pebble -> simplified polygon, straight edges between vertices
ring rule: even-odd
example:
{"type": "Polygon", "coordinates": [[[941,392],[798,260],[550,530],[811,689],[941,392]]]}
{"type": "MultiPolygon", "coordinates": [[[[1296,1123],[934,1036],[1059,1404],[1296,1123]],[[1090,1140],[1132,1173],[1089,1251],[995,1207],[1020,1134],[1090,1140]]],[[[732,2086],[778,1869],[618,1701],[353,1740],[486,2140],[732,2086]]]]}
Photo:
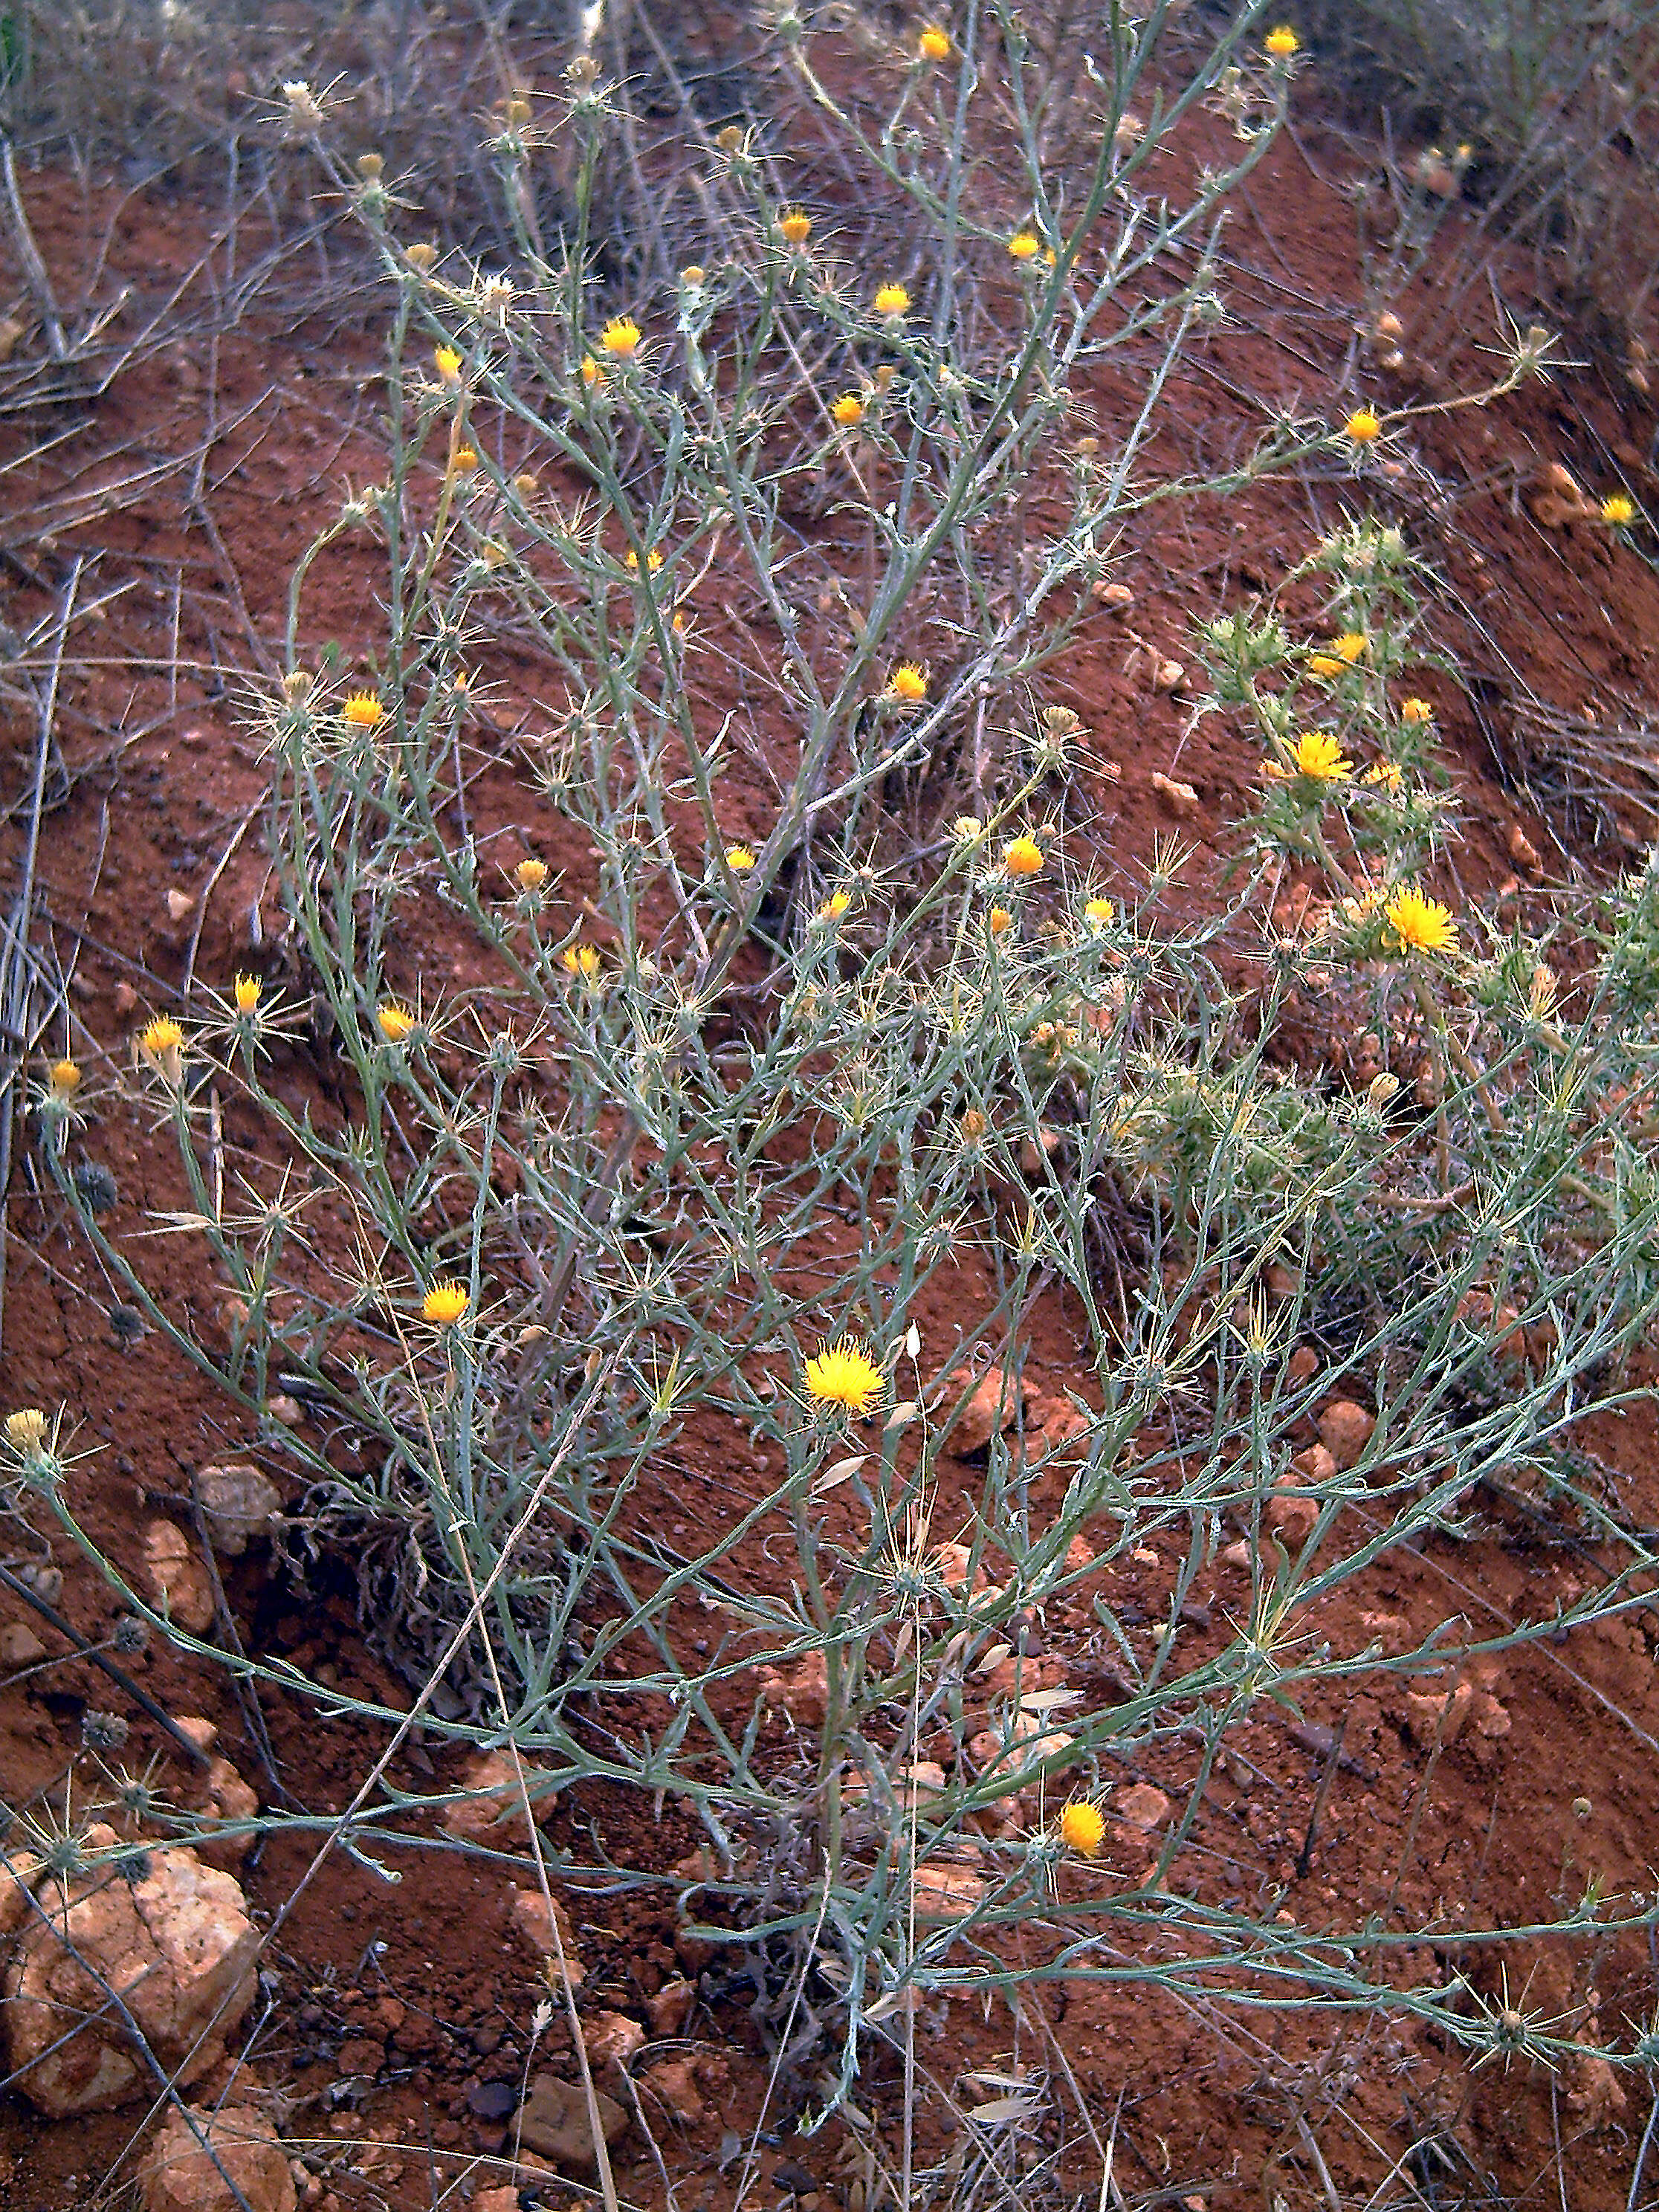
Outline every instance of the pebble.
{"type": "Polygon", "coordinates": [[[47,1656],[47,1646],[26,1623],[13,1623],[0,1630],[0,1668],[9,1672],[19,1670],[47,1656]]]}

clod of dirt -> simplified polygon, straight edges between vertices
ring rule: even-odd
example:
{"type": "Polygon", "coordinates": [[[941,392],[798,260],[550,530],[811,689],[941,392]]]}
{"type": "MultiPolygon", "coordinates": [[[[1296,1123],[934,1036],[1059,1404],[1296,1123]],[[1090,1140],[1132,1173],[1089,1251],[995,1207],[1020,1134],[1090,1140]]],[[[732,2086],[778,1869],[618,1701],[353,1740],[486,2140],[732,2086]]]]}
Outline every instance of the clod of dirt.
{"type": "Polygon", "coordinates": [[[143,2212],[240,2212],[244,2201],[248,2212],[295,2212],[296,2193],[287,2156],[270,2124],[259,2113],[242,2106],[226,2106],[216,2111],[193,2107],[172,2111],[159,2130],[143,2173],[143,2212]],[[203,2146],[203,2136],[213,2147],[211,2154],[203,2146]]]}
{"type": "MultiPolygon", "coordinates": [[[[559,2165],[592,2172],[598,2162],[585,2092],[580,2084],[565,2082],[549,2072],[536,2075],[516,2123],[522,2142],[559,2165]]],[[[600,2125],[607,2146],[619,2142],[629,2128],[629,2116],[613,2099],[596,2089],[595,2095],[600,2125]]]]}
{"type": "Polygon", "coordinates": [[[5,1863],[0,1865],[0,1942],[15,1934],[33,1913],[31,1894],[46,1863],[37,1854],[26,1851],[8,1851],[5,1863]]]}
{"type": "Polygon", "coordinates": [[[627,2075],[630,2061],[646,2045],[646,2032],[641,2024],[628,2015],[611,2009],[595,2013],[582,2023],[583,2043],[593,2075],[619,2081],[627,2075]]]}
{"type": "Polygon", "coordinates": [[[0,1671],[14,1672],[33,1664],[47,1656],[47,1646],[26,1623],[11,1623],[0,1631],[0,1671]]]}
{"type": "Polygon", "coordinates": [[[964,1917],[983,1901],[987,1887],[982,1879],[966,1866],[948,1863],[928,1863],[916,1868],[912,1887],[918,1918],[947,1920],[964,1917]]]}
{"type": "MultiPolygon", "coordinates": [[[[472,1753],[463,1771],[459,1785],[468,1795],[446,1804],[441,1817],[445,1829],[453,1837],[498,1848],[527,1848],[531,1841],[523,1796],[514,1763],[502,1752],[472,1753]]],[[[523,1778],[536,1819],[544,1818],[556,1802],[557,1791],[528,1769],[523,1778]]]]}
{"type": "Polygon", "coordinates": [[[203,1635],[212,1626],[215,1616],[214,1596],[206,1571],[181,1530],[170,1522],[156,1520],[146,1528],[143,1545],[145,1565],[158,1609],[189,1634],[203,1635]]]}
{"type": "Polygon", "coordinates": [[[1320,1439],[1333,1458],[1335,1469],[1346,1470],[1353,1467],[1362,1455],[1376,1428],[1375,1418],[1352,1401],[1340,1399],[1328,1401],[1318,1417],[1320,1439]]]}
{"type": "Polygon", "coordinates": [[[258,1838],[251,1825],[258,1813],[258,1796],[229,1760],[220,1755],[210,1759],[205,1778],[207,1797],[198,1814],[204,1825],[224,1824],[240,1831],[199,1844],[200,1854],[207,1863],[232,1871],[244,1862],[258,1838]]]}
{"type": "Polygon", "coordinates": [[[1574,2087],[1569,2090],[1566,2101],[1571,2108],[1583,2114],[1587,2130],[1594,2133],[1613,2123],[1626,2109],[1627,2099],[1613,2068],[1589,2039],[1587,2029],[1576,2039],[1584,2045],[1583,2055],[1573,2061],[1574,2087]]]}
{"type": "Polygon", "coordinates": [[[516,2185],[485,2189],[478,2191],[472,2199],[472,2212],[521,2212],[520,2192],[516,2185]]]}
{"type": "Polygon", "coordinates": [[[827,1662],[823,1652],[807,1653],[794,1668],[787,1669],[769,1667],[761,1670],[762,1690],[769,1704],[784,1711],[796,1729],[816,1729],[823,1726],[828,1710],[827,1662]]]}
{"type": "Polygon", "coordinates": [[[1457,1741],[1469,1719],[1475,1694],[1472,1684],[1461,1680],[1449,1693],[1439,1688],[1425,1692],[1407,1692],[1405,1699],[1407,1725],[1413,1736],[1421,1745],[1431,1745],[1437,1738],[1443,1746],[1457,1741]]]}
{"type": "Polygon", "coordinates": [[[647,2002],[647,2012],[652,2035],[655,2039],[677,2036],[684,2033],[696,1997],[691,1984],[681,1976],[674,1976],[647,2002]]]}
{"type": "Polygon", "coordinates": [[[687,2126],[695,2125],[703,2117],[705,2107],[696,2082],[693,2060],[686,2055],[668,2057],[649,2067],[643,2074],[642,2083],[655,2095],[670,2116],[687,2126]]]}
{"type": "MultiPolygon", "coordinates": [[[[115,2107],[152,2084],[152,2072],[130,2042],[123,2015],[107,2002],[112,1990],[145,2039],[155,2058],[186,2087],[216,2066],[253,1996],[258,1937],[235,1879],[204,1865],[193,1850],[178,1847],[140,1855],[138,1880],[105,1867],[66,1886],[46,1881],[37,1893],[43,1914],[24,1927],[3,1977],[4,2027],[9,2071],[35,2106],[54,2118],[115,2107]]],[[[99,1844],[117,1839],[106,1829],[99,1844]]]]}
{"type": "Polygon", "coordinates": [[[577,1956],[570,1923],[563,1905],[555,1899],[559,1942],[556,1947],[547,1902],[538,1892],[511,1887],[511,1918],[515,1931],[540,1959],[556,1959],[561,1946],[570,1984],[579,1986],[585,1978],[585,1968],[577,1956]]]}
{"type": "Polygon", "coordinates": [[[1472,1722],[1477,1734],[1489,1741],[1499,1738],[1510,1733],[1511,1719],[1506,1709],[1495,1695],[1486,1690],[1475,1690],[1471,1711],[1472,1722]]]}
{"type": "Polygon", "coordinates": [[[251,1539],[267,1532],[282,1509],[282,1496],[276,1485],[256,1468],[247,1462],[230,1462],[204,1467],[195,1475],[195,1487],[213,1547],[223,1558],[242,1557],[251,1539]]]}
{"type": "Polygon", "coordinates": [[[1024,1385],[1014,1386],[1000,1366],[990,1367],[967,1400],[950,1433],[951,1446],[958,1456],[969,1456],[988,1450],[994,1436],[1011,1428],[1023,1406],[1024,1385]]]}
{"type": "Polygon", "coordinates": [[[1519,867],[1534,875],[1541,872],[1543,864],[1541,857],[1520,823],[1511,824],[1507,842],[1510,856],[1519,867]]]}

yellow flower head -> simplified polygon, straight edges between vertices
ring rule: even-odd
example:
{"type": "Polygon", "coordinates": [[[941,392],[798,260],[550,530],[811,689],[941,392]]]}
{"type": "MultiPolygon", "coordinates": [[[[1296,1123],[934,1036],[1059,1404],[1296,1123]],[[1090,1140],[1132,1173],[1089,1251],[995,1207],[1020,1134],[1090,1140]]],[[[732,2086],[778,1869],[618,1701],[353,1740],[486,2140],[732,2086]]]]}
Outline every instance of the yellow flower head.
{"type": "Polygon", "coordinates": [[[1299,51],[1301,43],[1296,33],[1290,27],[1281,25],[1270,31],[1264,41],[1265,51],[1275,59],[1288,59],[1299,51]]]}
{"type": "Polygon", "coordinates": [[[434,1327],[447,1328],[458,1324],[465,1316],[471,1304],[470,1292],[459,1280],[451,1278],[434,1283],[422,1298],[422,1318],[434,1327]]]}
{"type": "Polygon", "coordinates": [[[158,1060],[180,1050],[184,1039],[182,1029],[177,1021],[169,1017],[160,1017],[152,1020],[142,1032],[138,1040],[140,1050],[149,1058],[158,1060]]]}
{"type": "Polygon", "coordinates": [[[1353,444],[1362,447],[1374,443],[1382,434],[1382,425],[1380,418],[1373,410],[1368,407],[1362,407],[1351,413],[1345,424],[1345,434],[1353,444]]]}
{"type": "Polygon", "coordinates": [[[532,894],[539,890],[545,883],[549,872],[545,863],[535,856],[527,856],[518,863],[514,872],[515,878],[523,891],[532,894]]]}
{"type": "Polygon", "coordinates": [[[599,974],[601,962],[599,950],[592,945],[576,943],[567,947],[562,956],[562,964],[572,976],[590,982],[595,981],[599,974]]]}
{"type": "MultiPolygon", "coordinates": [[[[654,574],[661,569],[665,558],[660,551],[653,548],[648,550],[647,555],[647,566],[648,573],[654,574]]],[[[638,554],[631,548],[624,556],[623,565],[629,572],[637,574],[640,565],[638,554]]]]}
{"type": "Polygon", "coordinates": [[[1344,664],[1353,665],[1364,656],[1369,648],[1369,639],[1364,633],[1348,632],[1341,635],[1333,641],[1332,651],[1344,664]]]}
{"type": "Polygon", "coordinates": [[[1442,903],[1423,895],[1413,887],[1404,887],[1395,893],[1384,907],[1384,919],[1404,951],[1443,951],[1455,947],[1456,929],[1449,909],[1442,903]]]}
{"type": "Polygon", "coordinates": [[[939,26],[930,24],[923,27],[918,41],[918,49],[921,58],[931,62],[942,62],[950,58],[952,52],[952,43],[948,33],[939,26]]]}
{"type": "Polygon", "coordinates": [[[1105,1832],[1104,1820],[1098,1808],[1093,1803],[1079,1800],[1067,1804],[1060,1814],[1059,1831],[1060,1839],[1066,1848],[1083,1856],[1093,1858],[1100,1852],[1105,1832]]]}
{"type": "Polygon", "coordinates": [[[350,727],[367,731],[374,729],[384,717],[386,711],[377,694],[366,690],[356,690],[349,695],[341,710],[343,720],[350,727]]]}
{"type": "Polygon", "coordinates": [[[1433,720],[1433,708],[1430,702],[1418,696],[1409,696],[1401,702],[1400,714],[1402,722],[1411,726],[1423,726],[1433,720]]]}
{"type": "Polygon", "coordinates": [[[817,908],[818,919],[830,922],[837,922],[849,911],[852,901],[850,894],[843,890],[836,890],[817,908]]]}
{"type": "Polygon", "coordinates": [[[439,380],[447,388],[459,386],[463,357],[456,349],[447,345],[441,345],[434,349],[434,361],[439,380]]]}
{"type": "Polygon", "coordinates": [[[810,236],[812,228],[811,219],[798,208],[791,207],[784,210],[779,220],[779,231],[787,243],[798,246],[805,244],[810,236]]]}
{"type": "Polygon", "coordinates": [[[257,1012],[264,987],[259,978],[246,973],[238,973],[234,978],[233,994],[236,1010],[240,1015],[252,1016],[257,1012]]]}
{"type": "Polygon", "coordinates": [[[961,1115],[958,1123],[958,1130],[963,1143],[975,1146],[983,1139],[989,1127],[986,1115],[978,1109],[968,1109],[961,1115]]]}
{"type": "Polygon", "coordinates": [[[1314,653],[1310,656],[1308,665],[1310,672],[1316,677],[1328,680],[1340,675],[1345,663],[1329,654],[1314,653]]]}
{"type": "Polygon", "coordinates": [[[1348,779],[1352,774],[1352,764],[1344,754],[1339,739],[1327,732],[1310,732],[1297,739],[1291,755],[1294,774],[1316,782],[1334,782],[1348,779]]]}
{"type": "Polygon", "coordinates": [[[451,463],[452,472],[458,477],[469,476],[477,468],[479,457],[475,448],[469,444],[462,443],[457,445],[453,452],[451,463]]]}
{"type": "Polygon", "coordinates": [[[1398,796],[1404,786],[1404,775],[1400,765],[1391,759],[1379,758],[1366,769],[1363,780],[1366,784],[1382,788],[1392,796],[1398,796]]]}
{"type": "Polygon", "coordinates": [[[52,1062],[48,1070],[48,1085],[54,1096],[60,1099],[67,1099],[80,1087],[82,1079],[82,1072],[77,1063],[69,1057],[52,1062]]]}
{"type": "Polygon", "coordinates": [[[642,331],[632,317],[611,318],[605,325],[600,335],[600,344],[605,353],[616,358],[631,359],[641,343],[642,331]]]}
{"type": "Polygon", "coordinates": [[[1028,229],[1021,229],[1008,240],[1006,250],[1010,257],[1019,262],[1030,261],[1040,253],[1042,242],[1036,234],[1028,229]]]}
{"type": "Polygon", "coordinates": [[[735,873],[745,873],[756,867],[757,856],[753,849],[746,844],[736,843],[726,848],[725,857],[727,866],[735,873]]]}
{"type": "Polygon", "coordinates": [[[841,396],[834,402],[831,410],[833,420],[838,427],[844,428],[854,427],[861,422],[865,411],[863,403],[858,395],[849,392],[841,396]]]}
{"type": "Polygon", "coordinates": [[[1085,919],[1097,927],[1108,927],[1114,921],[1115,911],[1114,902],[1109,896],[1094,896],[1085,901],[1083,909],[1085,919]]]}
{"type": "Polygon", "coordinates": [[[992,936],[1000,936],[1011,927],[1013,918],[1012,912],[1002,905],[994,905],[990,908],[988,919],[988,926],[992,936]]]}
{"type": "Polygon", "coordinates": [[[46,1441],[49,1427],[47,1417],[43,1411],[34,1408],[21,1408],[7,1415],[4,1425],[7,1442],[19,1454],[38,1451],[46,1441]]]}
{"type": "Polygon", "coordinates": [[[839,1407],[854,1415],[865,1415],[881,1395],[885,1378],[861,1340],[849,1336],[825,1347],[806,1361],[804,1374],[806,1393],[818,1410],[839,1407]]]}
{"type": "Polygon", "coordinates": [[[1611,495],[1601,501],[1600,511],[1602,520],[1614,528],[1626,527],[1632,523],[1636,515],[1635,504],[1628,495],[1621,492],[1611,495]]]}
{"type": "Polygon", "coordinates": [[[1002,869],[1006,877],[1017,878],[1033,877],[1041,872],[1044,864],[1044,855],[1036,841],[1028,835],[1024,835],[1011,842],[1005,848],[1002,858],[1002,869]]]}
{"type": "Polygon", "coordinates": [[[908,705],[916,705],[925,701],[927,694],[927,678],[921,665],[914,662],[902,663],[892,673],[888,688],[890,697],[908,705]]]}
{"type": "Polygon", "coordinates": [[[590,356],[583,357],[580,371],[584,385],[590,389],[603,381],[604,371],[597,361],[590,356]]]}
{"type": "Polygon", "coordinates": [[[380,1003],[375,1011],[375,1020],[384,1040],[390,1044],[396,1045],[405,1042],[413,1033],[417,1025],[416,1017],[412,1011],[400,1000],[394,998],[380,1003]]]}
{"type": "Polygon", "coordinates": [[[901,318],[908,313],[910,306],[910,295],[906,287],[896,282],[883,284],[875,293],[873,303],[875,313],[884,316],[901,318]]]}

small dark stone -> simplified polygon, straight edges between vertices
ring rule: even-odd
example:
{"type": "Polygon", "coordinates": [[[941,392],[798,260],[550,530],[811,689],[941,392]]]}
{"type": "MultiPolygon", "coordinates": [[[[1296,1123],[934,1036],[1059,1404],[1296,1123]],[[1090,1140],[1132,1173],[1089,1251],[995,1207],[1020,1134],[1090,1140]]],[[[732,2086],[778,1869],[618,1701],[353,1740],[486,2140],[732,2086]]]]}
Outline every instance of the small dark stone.
{"type": "Polygon", "coordinates": [[[779,2162],[774,2170],[773,2183],[777,2189],[793,2196],[800,2196],[818,2191],[820,2185],[815,2176],[796,2160],[787,2158],[779,2162]]]}
{"type": "Polygon", "coordinates": [[[467,2105],[476,2117],[487,2121],[503,2120],[516,2109],[520,2100],[516,2084],[501,2080],[486,2080],[477,2083],[468,2092],[467,2105]]]}

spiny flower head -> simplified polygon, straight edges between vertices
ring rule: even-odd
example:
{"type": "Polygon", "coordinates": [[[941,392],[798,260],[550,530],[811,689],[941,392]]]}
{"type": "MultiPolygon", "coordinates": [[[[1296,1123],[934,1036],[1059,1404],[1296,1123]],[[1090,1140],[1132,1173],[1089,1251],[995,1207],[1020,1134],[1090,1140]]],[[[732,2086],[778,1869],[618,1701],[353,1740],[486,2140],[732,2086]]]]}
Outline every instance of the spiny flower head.
{"type": "Polygon", "coordinates": [[[837,890],[823,901],[817,910],[818,919],[833,923],[838,921],[851,909],[851,895],[844,890],[837,890]]]}
{"type": "Polygon", "coordinates": [[[434,359],[436,373],[441,384],[452,388],[459,386],[463,357],[459,351],[449,345],[440,345],[434,349],[434,359]]]}
{"type": "Polygon", "coordinates": [[[745,873],[752,870],[757,864],[757,854],[746,844],[736,843],[726,848],[725,857],[727,866],[735,873],[745,873]]]}
{"type": "Polygon", "coordinates": [[[1275,59],[1289,59],[1299,51],[1301,43],[1295,31],[1288,26],[1281,25],[1270,31],[1264,40],[1265,51],[1275,59]]]}
{"type": "Polygon", "coordinates": [[[1345,434],[1355,446],[1363,447],[1376,442],[1382,434],[1382,426],[1381,419],[1374,410],[1368,407],[1361,407],[1350,414],[1345,423],[1345,434]]]}
{"type": "MultiPolygon", "coordinates": [[[[648,573],[655,574],[664,565],[664,556],[658,549],[647,549],[646,563],[648,573]]],[[[630,548],[624,556],[623,566],[629,572],[637,574],[640,568],[639,555],[630,548]]]]}
{"type": "Polygon", "coordinates": [[[1437,952],[1449,950],[1455,946],[1456,929],[1449,908],[1408,885],[1396,891],[1384,906],[1384,918],[1403,950],[1437,952]]]}
{"type": "Polygon", "coordinates": [[[238,973],[234,980],[233,994],[234,1006],[238,1013],[244,1016],[251,1016],[257,1012],[264,986],[258,977],[245,973],[238,973]]]}
{"type": "Polygon", "coordinates": [[[1061,1812],[1058,1824],[1060,1839],[1066,1848],[1085,1857],[1092,1858],[1097,1856],[1103,1842],[1105,1829],[1104,1820],[1097,1807],[1084,1799],[1067,1803],[1061,1812]]]}
{"type": "Polygon", "coordinates": [[[1109,927],[1115,919],[1115,911],[1114,902],[1108,896],[1096,896],[1085,901],[1083,908],[1084,917],[1091,924],[1098,927],[1109,927]]]}
{"type": "Polygon", "coordinates": [[[138,1040],[140,1050],[148,1057],[158,1060],[179,1051],[184,1041],[184,1035],[179,1023],[169,1017],[158,1017],[151,1021],[141,1033],[138,1040]]]}
{"type": "Polygon", "coordinates": [[[1433,708],[1429,702],[1417,696],[1409,696],[1401,702],[1400,714],[1402,722],[1412,726],[1423,726],[1433,720],[1433,708]]]}
{"type": "Polygon", "coordinates": [[[343,720],[350,727],[372,731],[383,718],[386,711],[377,693],[360,689],[349,695],[341,710],[343,720]]]}
{"type": "Polygon", "coordinates": [[[1352,763],[1344,754],[1339,738],[1327,732],[1309,732],[1297,739],[1291,751],[1292,773],[1315,782],[1333,782],[1347,780],[1352,775],[1352,763]]]}
{"type": "Polygon", "coordinates": [[[895,669],[890,680],[888,689],[890,696],[904,704],[915,705],[925,702],[927,693],[927,678],[922,667],[915,662],[904,662],[895,669]]]}
{"type": "Polygon", "coordinates": [[[874,295],[873,307],[877,314],[900,319],[908,313],[910,306],[910,295],[907,288],[900,283],[891,282],[879,287],[874,295]]]}
{"type": "Polygon", "coordinates": [[[780,216],[778,228],[784,240],[792,246],[803,246],[810,237],[812,228],[811,219],[798,207],[791,207],[785,210],[780,216]]]}
{"type": "Polygon", "coordinates": [[[34,1408],[22,1408],[15,1411],[7,1416],[4,1425],[7,1443],[21,1455],[39,1451],[45,1442],[50,1427],[47,1418],[43,1411],[34,1408]]]}
{"type": "Polygon", "coordinates": [[[1626,527],[1635,520],[1636,510],[1634,502],[1628,495],[1620,492],[1609,495],[1601,501],[1600,510],[1602,521],[1615,528],[1626,527]]]}
{"type": "Polygon", "coordinates": [[[990,908],[988,917],[988,927],[994,938],[1006,933],[1012,924],[1013,918],[1012,912],[1006,908],[1000,905],[994,905],[990,908]]]}
{"type": "Polygon", "coordinates": [[[1002,871],[1006,877],[1016,878],[1033,877],[1041,872],[1044,864],[1044,855],[1039,844],[1030,835],[1022,835],[1011,842],[1005,848],[1002,857],[1002,871]]]}
{"type": "Polygon", "coordinates": [[[522,890],[532,895],[539,890],[546,882],[549,872],[545,863],[535,856],[527,856],[518,863],[514,871],[515,878],[522,890]]]}
{"type": "Polygon", "coordinates": [[[437,1281],[426,1292],[422,1304],[422,1319],[433,1326],[445,1328],[454,1326],[464,1318],[471,1304],[470,1291],[459,1279],[451,1278],[437,1281]]]}
{"type": "Polygon", "coordinates": [[[1363,780],[1366,784],[1382,788],[1393,796],[1397,796],[1404,787],[1404,775],[1400,764],[1384,757],[1375,761],[1365,769],[1363,780]]]}
{"type": "Polygon", "coordinates": [[[580,376],[585,386],[591,389],[604,380],[604,371],[597,361],[590,356],[583,357],[580,366],[580,376]]]}
{"type": "Polygon", "coordinates": [[[82,1079],[82,1070],[74,1060],[67,1057],[52,1062],[47,1073],[48,1085],[54,1097],[60,1099],[67,1099],[80,1087],[82,1079]]]}
{"type": "Polygon", "coordinates": [[[1035,259],[1041,251],[1042,241],[1036,234],[1029,229],[1021,229],[1013,234],[1007,242],[1006,251],[1011,258],[1020,263],[1035,259]]]}
{"type": "Polygon", "coordinates": [[[477,468],[479,457],[476,449],[468,443],[460,443],[454,447],[451,460],[451,469],[453,475],[459,477],[471,475],[477,468]]]}
{"type": "Polygon", "coordinates": [[[884,1375],[861,1340],[848,1335],[806,1360],[804,1373],[805,1388],[815,1407],[823,1411],[837,1407],[854,1415],[865,1415],[880,1396],[885,1383],[884,1375]]]}
{"type": "Polygon", "coordinates": [[[396,998],[382,1001],[375,1009],[376,1024],[385,1041],[392,1046],[404,1042],[412,1035],[417,1025],[416,1014],[404,1004],[396,998]]]}
{"type": "Polygon", "coordinates": [[[590,982],[597,979],[600,969],[600,954],[594,945],[577,942],[567,947],[562,955],[562,964],[572,976],[590,982]]]}
{"type": "Polygon", "coordinates": [[[1370,640],[1364,633],[1349,631],[1342,634],[1333,641],[1331,649],[1342,662],[1350,665],[1356,664],[1368,651],[1370,640]]]}
{"type": "Polygon", "coordinates": [[[950,58],[952,52],[952,42],[947,31],[935,24],[928,24],[921,30],[918,42],[918,52],[922,59],[931,62],[942,62],[950,58]]]}
{"type": "Polygon", "coordinates": [[[630,316],[611,318],[605,324],[600,337],[600,344],[605,353],[616,358],[631,359],[641,343],[642,332],[636,321],[630,316]]]}
{"type": "Polygon", "coordinates": [[[843,428],[854,428],[861,422],[865,411],[863,401],[857,394],[849,392],[837,398],[831,409],[832,418],[837,426],[843,428]]]}

